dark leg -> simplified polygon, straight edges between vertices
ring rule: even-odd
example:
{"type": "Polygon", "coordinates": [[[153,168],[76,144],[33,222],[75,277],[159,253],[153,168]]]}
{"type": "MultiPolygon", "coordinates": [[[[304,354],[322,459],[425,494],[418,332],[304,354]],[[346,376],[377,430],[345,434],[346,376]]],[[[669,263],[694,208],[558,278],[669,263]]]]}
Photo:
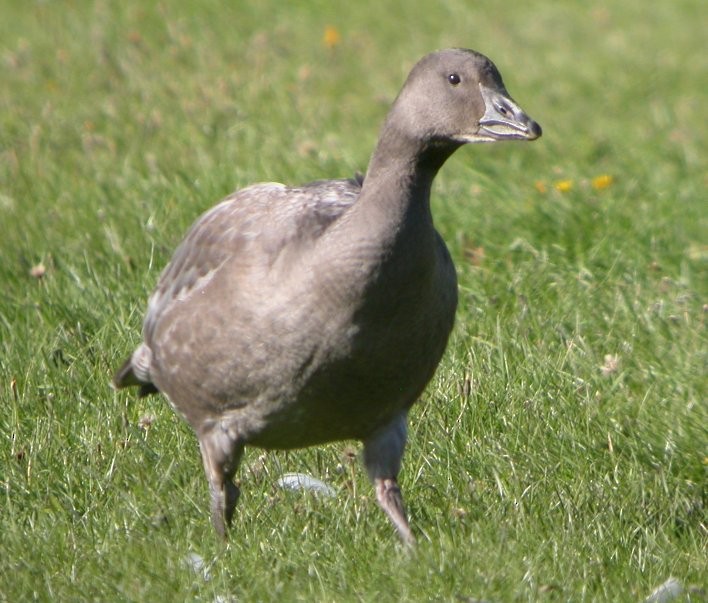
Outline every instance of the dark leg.
{"type": "Polygon", "coordinates": [[[211,497],[211,517],[214,527],[219,535],[226,539],[227,530],[231,523],[240,492],[233,482],[233,478],[239,464],[243,451],[244,446],[233,429],[219,421],[205,424],[198,433],[198,437],[206,476],[209,482],[211,497]]]}
{"type": "Polygon", "coordinates": [[[381,429],[364,442],[364,463],[370,478],[374,484],[378,502],[393,524],[404,543],[411,546],[415,543],[415,539],[410,529],[406,515],[401,492],[397,482],[397,478],[406,441],[406,414],[403,413],[387,426],[381,429]]]}
{"type": "Polygon", "coordinates": [[[415,545],[415,538],[411,531],[406,515],[401,491],[395,478],[385,479],[376,478],[374,481],[376,490],[377,499],[381,507],[386,513],[393,524],[404,543],[408,545],[415,545]]]}

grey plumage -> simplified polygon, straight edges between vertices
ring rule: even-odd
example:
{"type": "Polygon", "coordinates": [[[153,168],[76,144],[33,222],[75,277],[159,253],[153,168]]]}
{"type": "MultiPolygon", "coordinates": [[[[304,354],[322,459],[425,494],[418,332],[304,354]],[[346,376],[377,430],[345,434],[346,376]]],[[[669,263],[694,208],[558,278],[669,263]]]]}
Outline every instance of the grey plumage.
{"type": "Polygon", "coordinates": [[[511,100],[494,65],[484,56],[470,50],[452,49],[429,54],[414,67],[388,115],[364,179],[320,181],[294,188],[272,183],[254,185],[234,193],[198,219],[173,255],[148,303],[141,344],[114,377],[115,387],[140,386],[141,395],[160,390],[194,429],[199,440],[212,498],[212,520],[218,532],[225,535],[239,494],[232,480],[245,445],[273,448],[296,448],[344,439],[364,441],[364,462],[380,503],[405,541],[413,541],[396,480],[406,439],[406,415],[436,370],[453,325],[457,298],[456,273],[445,244],[433,226],[429,198],[433,178],[446,159],[463,143],[538,138],[541,128],[511,100]]]}

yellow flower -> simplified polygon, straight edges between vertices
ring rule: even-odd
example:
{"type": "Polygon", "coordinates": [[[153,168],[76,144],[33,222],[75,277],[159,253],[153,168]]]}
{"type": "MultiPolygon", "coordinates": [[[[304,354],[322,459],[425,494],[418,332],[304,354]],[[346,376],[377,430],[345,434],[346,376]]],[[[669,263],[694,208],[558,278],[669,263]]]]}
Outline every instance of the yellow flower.
{"type": "Polygon", "coordinates": [[[336,27],[332,26],[326,26],[324,31],[323,40],[323,44],[328,48],[332,48],[338,45],[341,41],[341,35],[339,31],[336,27]]]}
{"type": "Polygon", "coordinates": [[[554,188],[558,191],[563,193],[568,192],[573,189],[573,181],[568,179],[566,180],[561,180],[554,183],[554,188]]]}
{"type": "Polygon", "coordinates": [[[601,190],[607,188],[613,184],[613,177],[610,175],[604,174],[593,178],[591,183],[593,188],[597,190],[601,190]]]}

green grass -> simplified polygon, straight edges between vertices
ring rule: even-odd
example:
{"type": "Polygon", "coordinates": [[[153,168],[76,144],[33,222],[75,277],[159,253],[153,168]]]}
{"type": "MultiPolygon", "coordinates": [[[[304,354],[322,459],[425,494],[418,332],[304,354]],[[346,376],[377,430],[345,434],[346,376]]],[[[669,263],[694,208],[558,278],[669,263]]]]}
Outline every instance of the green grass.
{"type": "Polygon", "coordinates": [[[637,601],[673,575],[685,586],[681,600],[705,600],[708,587],[706,494],[708,463],[706,219],[708,68],[703,0],[656,3],[628,0],[587,3],[466,1],[331,3],[115,2],[6,0],[0,14],[0,600],[249,600],[637,601]],[[110,373],[138,341],[145,300],[176,243],[196,216],[233,189],[264,179],[295,183],[364,170],[386,109],[415,60],[435,47],[471,46],[493,57],[514,97],[545,129],[539,142],[464,148],[442,169],[434,191],[433,213],[458,265],[461,301],[455,333],[437,375],[412,413],[409,445],[401,478],[419,547],[414,556],[402,552],[359,467],[345,459],[349,443],[290,453],[247,452],[240,476],[244,489],[229,547],[218,544],[208,519],[207,489],[194,436],[161,399],[111,391],[110,373]],[[304,471],[326,480],[339,491],[335,500],[282,492],[274,483],[284,471],[304,471]],[[209,566],[208,581],[186,566],[189,553],[201,555],[209,566]],[[332,49],[322,44],[326,25],[338,27],[342,41],[332,49]],[[604,174],[614,177],[610,187],[597,190],[591,180],[604,174]],[[573,183],[566,193],[554,188],[563,179],[573,183]],[[46,269],[42,279],[30,274],[40,264],[46,269]]]}

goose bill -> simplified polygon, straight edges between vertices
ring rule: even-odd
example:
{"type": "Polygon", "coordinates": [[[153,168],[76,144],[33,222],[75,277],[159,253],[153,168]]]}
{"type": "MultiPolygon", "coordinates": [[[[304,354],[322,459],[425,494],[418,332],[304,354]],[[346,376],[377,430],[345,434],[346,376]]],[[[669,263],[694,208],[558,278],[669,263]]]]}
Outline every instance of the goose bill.
{"type": "Polygon", "coordinates": [[[504,94],[480,84],[480,89],[485,105],[485,112],[479,123],[479,131],[477,135],[477,140],[486,141],[509,140],[533,140],[541,136],[542,131],[540,126],[532,119],[510,98],[504,94]]]}

